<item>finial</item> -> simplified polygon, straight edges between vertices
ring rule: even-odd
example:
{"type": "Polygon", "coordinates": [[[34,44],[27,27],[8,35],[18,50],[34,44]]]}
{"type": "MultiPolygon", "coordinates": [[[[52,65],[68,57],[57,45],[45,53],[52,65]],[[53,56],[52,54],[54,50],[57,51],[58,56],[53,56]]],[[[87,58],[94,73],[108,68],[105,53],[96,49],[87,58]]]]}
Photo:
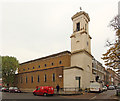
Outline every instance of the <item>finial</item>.
{"type": "Polygon", "coordinates": [[[80,11],[82,11],[82,7],[80,7],[80,11]]]}

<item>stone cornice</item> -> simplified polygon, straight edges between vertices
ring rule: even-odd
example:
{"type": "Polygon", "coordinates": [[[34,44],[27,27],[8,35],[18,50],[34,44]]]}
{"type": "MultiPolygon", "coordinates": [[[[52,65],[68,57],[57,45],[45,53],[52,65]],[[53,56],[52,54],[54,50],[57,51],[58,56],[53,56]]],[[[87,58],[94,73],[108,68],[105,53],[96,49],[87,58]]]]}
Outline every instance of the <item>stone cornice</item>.
{"type": "Polygon", "coordinates": [[[43,69],[30,71],[20,72],[16,75],[20,74],[31,73],[32,72],[43,71],[52,69],[59,68],[64,68],[64,66],[58,66],[60,67],[55,67],[43,69]]]}
{"type": "Polygon", "coordinates": [[[73,67],[64,67],[64,70],[68,69],[72,69],[75,68],[79,69],[83,71],[84,69],[80,67],[76,66],[71,66],[73,67]]]}
{"type": "Polygon", "coordinates": [[[73,34],[69,37],[71,38],[74,37],[75,39],[75,34],[73,34]]]}
{"type": "Polygon", "coordinates": [[[88,21],[90,21],[89,15],[85,12],[83,11],[79,11],[81,12],[78,12],[74,15],[73,15],[71,19],[73,20],[75,18],[83,14],[87,17],[88,21]]]}
{"type": "Polygon", "coordinates": [[[93,57],[88,51],[84,50],[76,50],[78,51],[71,52],[71,54],[82,53],[83,52],[87,54],[93,58],[93,57]]]}
{"type": "Polygon", "coordinates": [[[92,37],[84,30],[82,31],[74,31],[74,32],[70,37],[70,38],[75,37],[73,38],[77,37],[74,35],[79,34],[88,34],[89,38],[92,39],[92,37]]]}

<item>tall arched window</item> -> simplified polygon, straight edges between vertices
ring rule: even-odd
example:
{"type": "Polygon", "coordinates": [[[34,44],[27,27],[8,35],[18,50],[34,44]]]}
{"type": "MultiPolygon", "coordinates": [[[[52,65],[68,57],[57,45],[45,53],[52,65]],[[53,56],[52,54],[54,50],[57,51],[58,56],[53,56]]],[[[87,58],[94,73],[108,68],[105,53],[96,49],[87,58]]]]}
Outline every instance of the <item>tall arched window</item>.
{"type": "Polygon", "coordinates": [[[31,83],[33,83],[33,76],[31,76],[31,83]]]}
{"type": "Polygon", "coordinates": [[[47,75],[45,74],[44,78],[44,82],[48,81],[47,80],[47,75]]]}
{"type": "Polygon", "coordinates": [[[38,81],[37,79],[38,83],[40,81],[39,78],[39,74],[38,77],[38,81]]]}
{"type": "Polygon", "coordinates": [[[53,82],[55,82],[55,74],[54,72],[52,76],[53,78],[53,82]]]}
{"type": "Polygon", "coordinates": [[[27,75],[26,77],[26,84],[27,82],[27,75]]]}

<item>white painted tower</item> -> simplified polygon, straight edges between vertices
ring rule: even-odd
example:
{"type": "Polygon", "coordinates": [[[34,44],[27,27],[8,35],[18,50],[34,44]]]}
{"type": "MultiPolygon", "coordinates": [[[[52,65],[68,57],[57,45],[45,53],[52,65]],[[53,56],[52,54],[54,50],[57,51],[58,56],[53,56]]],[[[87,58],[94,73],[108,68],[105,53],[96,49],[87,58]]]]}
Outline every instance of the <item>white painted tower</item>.
{"type": "Polygon", "coordinates": [[[71,52],[73,53],[77,51],[84,50],[85,50],[89,53],[91,54],[91,38],[89,34],[88,27],[90,26],[88,26],[90,19],[87,13],[86,13],[82,11],[78,13],[77,13],[72,17],[73,25],[73,34],[71,36],[71,52]]]}
{"type": "Polygon", "coordinates": [[[88,27],[89,29],[89,23],[90,19],[87,13],[83,11],[79,11],[81,12],[78,12],[74,15],[72,16],[73,26],[73,33],[70,38],[71,38],[71,67],[67,68],[64,69],[64,87],[76,87],[80,88],[79,87],[83,89],[88,88],[89,88],[90,84],[90,80],[91,81],[93,80],[92,73],[92,60],[93,56],[91,54],[91,36],[90,38],[88,27]]]}

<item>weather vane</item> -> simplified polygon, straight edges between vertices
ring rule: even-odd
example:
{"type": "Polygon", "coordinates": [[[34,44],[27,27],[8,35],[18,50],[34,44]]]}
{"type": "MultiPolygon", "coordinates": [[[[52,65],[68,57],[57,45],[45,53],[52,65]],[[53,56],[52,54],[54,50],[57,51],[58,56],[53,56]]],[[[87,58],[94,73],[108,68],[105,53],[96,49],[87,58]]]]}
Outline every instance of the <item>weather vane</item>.
{"type": "Polygon", "coordinates": [[[80,7],[80,11],[82,11],[82,7],[80,7]]]}

